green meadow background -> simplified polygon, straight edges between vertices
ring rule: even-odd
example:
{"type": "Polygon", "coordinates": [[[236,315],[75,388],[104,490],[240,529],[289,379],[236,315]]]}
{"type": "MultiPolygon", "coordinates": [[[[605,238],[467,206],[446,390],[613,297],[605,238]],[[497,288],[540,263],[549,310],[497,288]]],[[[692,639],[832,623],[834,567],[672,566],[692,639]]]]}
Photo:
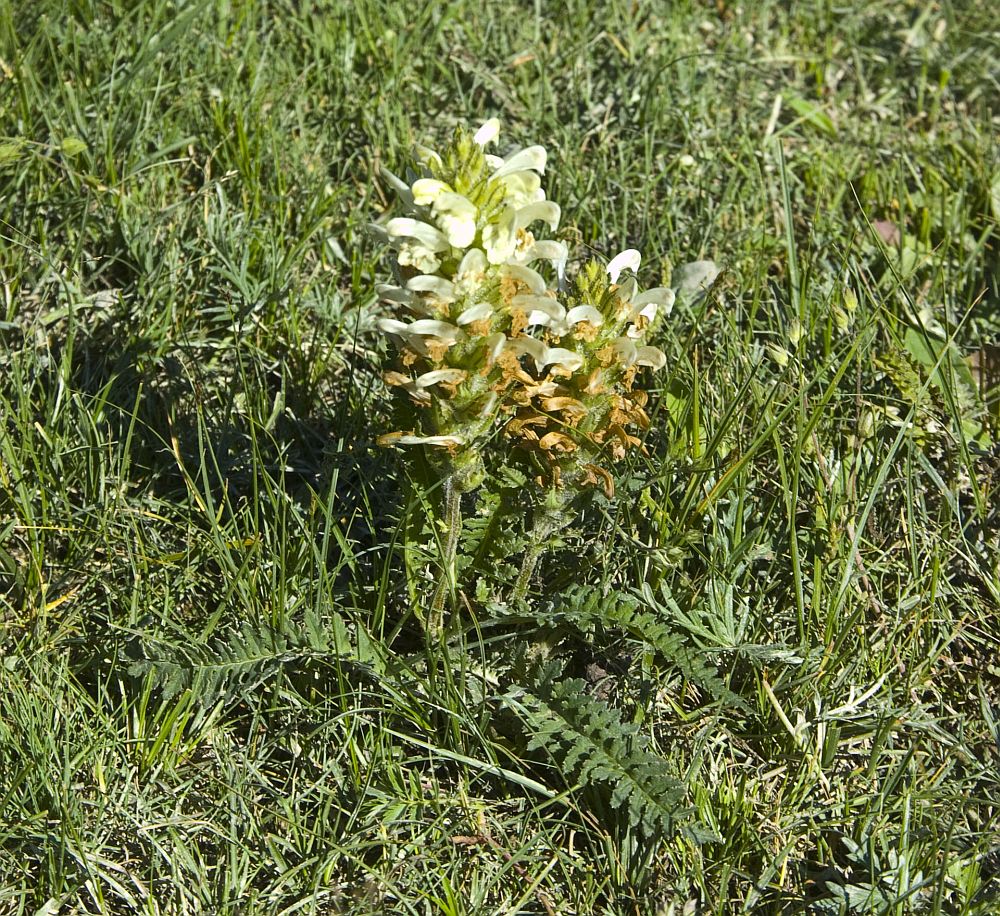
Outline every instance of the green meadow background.
{"type": "Polygon", "coordinates": [[[1000,147],[1000,25],[988,2],[403,2],[296,0],[0,0],[0,914],[979,914],[1000,913],[1000,449],[1000,147]],[[416,464],[373,443],[392,428],[375,283],[388,279],[388,257],[365,228],[392,204],[378,167],[403,168],[413,144],[443,145],[456,127],[500,117],[503,149],[540,142],[548,149],[547,194],[560,203],[573,261],[640,248],[642,286],[661,285],[684,262],[712,258],[723,270],[709,295],[679,304],[655,341],[669,360],[652,381],[646,453],[614,468],[618,497],[593,497],[545,556],[523,607],[504,604],[516,569],[482,532],[497,501],[469,499],[462,569],[445,642],[425,641],[419,621],[435,577],[434,491],[416,464]],[[508,661],[545,654],[544,684],[508,661]],[[669,817],[655,787],[667,778],[683,795],[669,817]]]}

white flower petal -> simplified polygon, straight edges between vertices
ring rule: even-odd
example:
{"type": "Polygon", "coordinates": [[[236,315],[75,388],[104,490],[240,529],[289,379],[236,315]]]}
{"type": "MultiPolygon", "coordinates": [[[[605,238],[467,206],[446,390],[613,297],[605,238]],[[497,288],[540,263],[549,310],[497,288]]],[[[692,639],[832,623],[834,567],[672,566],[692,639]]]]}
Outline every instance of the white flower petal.
{"type": "Polygon", "coordinates": [[[545,200],[531,203],[521,207],[517,210],[515,221],[516,228],[525,228],[537,220],[545,221],[554,232],[558,226],[561,215],[561,209],[557,203],[545,200]]]}
{"type": "Polygon", "coordinates": [[[415,239],[427,248],[433,252],[442,251],[450,247],[447,238],[439,229],[427,223],[407,217],[398,217],[388,221],[385,228],[391,238],[406,237],[415,239]]]}
{"type": "Polygon", "coordinates": [[[487,302],[480,302],[464,310],[457,319],[458,326],[465,326],[488,317],[493,313],[493,306],[487,302]]]}
{"type": "Polygon", "coordinates": [[[476,223],[477,209],[469,200],[462,195],[448,191],[439,194],[434,201],[433,209],[441,228],[447,237],[450,244],[455,247],[466,248],[471,244],[475,237],[477,229],[476,223]]]}
{"type": "Polygon", "coordinates": [[[517,241],[514,228],[514,216],[515,212],[512,207],[507,207],[501,215],[498,221],[485,226],[482,233],[482,239],[486,256],[490,264],[501,264],[508,260],[513,254],[517,241]]]}
{"type": "Polygon", "coordinates": [[[579,353],[563,348],[555,348],[547,348],[544,359],[544,365],[550,365],[557,364],[571,371],[575,371],[583,366],[583,358],[579,353]]]}
{"type": "MultiPolygon", "coordinates": [[[[397,346],[405,345],[422,356],[427,357],[430,352],[422,336],[413,330],[414,325],[422,323],[439,325],[450,328],[451,326],[438,321],[423,319],[413,323],[412,325],[392,318],[381,318],[376,321],[376,325],[381,331],[394,338],[397,346]]],[[[441,341],[449,346],[454,342],[453,338],[441,341]]],[[[454,328],[454,332],[458,332],[458,328],[454,328]]]]}
{"type": "Polygon", "coordinates": [[[478,129],[473,138],[474,142],[481,147],[486,145],[494,140],[499,133],[500,125],[499,119],[493,118],[488,120],[478,129]]]}
{"type": "Polygon", "coordinates": [[[446,322],[435,319],[418,319],[407,326],[407,332],[412,335],[436,337],[450,344],[466,336],[458,327],[446,322]]]}
{"type": "Polygon", "coordinates": [[[472,248],[467,251],[463,257],[457,269],[456,275],[459,279],[463,279],[471,274],[471,278],[476,278],[485,271],[487,264],[486,256],[482,250],[477,248],[472,248]]]}
{"type": "Polygon", "coordinates": [[[641,255],[636,249],[627,249],[614,257],[607,266],[606,270],[612,283],[617,283],[619,277],[623,270],[630,270],[634,272],[638,271],[641,261],[641,255]]]}
{"type": "Polygon", "coordinates": [[[551,365],[559,365],[570,371],[575,371],[583,365],[583,358],[580,354],[565,348],[549,348],[541,341],[528,337],[519,337],[508,341],[506,345],[507,350],[517,356],[529,355],[535,363],[536,371],[542,372],[545,367],[551,365]]]}
{"type": "Polygon", "coordinates": [[[658,307],[657,303],[651,303],[645,306],[638,312],[638,317],[645,318],[648,322],[652,322],[655,318],[657,313],[658,307]]]}
{"type": "Polygon", "coordinates": [[[531,146],[517,152],[505,159],[503,165],[494,172],[494,177],[500,178],[511,173],[528,169],[544,174],[547,157],[545,149],[540,146],[531,146]]]}
{"type": "Polygon", "coordinates": [[[427,337],[434,338],[449,346],[466,336],[461,329],[449,323],[434,319],[420,319],[408,324],[393,318],[381,318],[376,321],[376,326],[386,334],[403,339],[405,343],[421,355],[426,356],[429,351],[423,338],[427,337]]]}
{"type": "Polygon", "coordinates": [[[500,181],[503,186],[507,203],[515,207],[519,207],[546,199],[544,192],[540,187],[541,180],[538,174],[532,171],[524,170],[502,176],[500,181]]]}
{"type": "Polygon", "coordinates": [[[525,286],[535,295],[541,295],[545,293],[547,285],[543,277],[532,269],[522,265],[510,264],[504,264],[501,268],[501,276],[509,278],[525,286]]]}
{"type": "Polygon", "coordinates": [[[420,318],[408,324],[395,318],[380,318],[374,323],[377,328],[387,334],[393,334],[398,337],[435,337],[448,343],[453,343],[461,338],[465,337],[465,333],[454,325],[436,318],[420,318]]]}
{"type": "Polygon", "coordinates": [[[399,387],[406,391],[413,399],[423,404],[429,404],[432,400],[431,394],[427,391],[419,388],[414,380],[406,378],[400,377],[390,381],[387,378],[387,382],[395,387],[399,387]]]}
{"type": "Polygon", "coordinates": [[[598,327],[602,325],[604,320],[603,316],[599,310],[593,306],[584,304],[577,306],[569,310],[565,318],[567,325],[571,326],[582,321],[586,321],[598,327]]]}
{"type": "Polygon", "coordinates": [[[551,260],[558,269],[560,264],[564,264],[568,257],[568,250],[563,243],[551,240],[540,240],[535,242],[517,259],[523,263],[530,263],[536,260],[551,260]]]}
{"type": "Polygon", "coordinates": [[[488,361],[492,362],[496,360],[504,349],[507,342],[505,334],[501,332],[497,332],[485,338],[487,350],[486,352],[488,361]]]}
{"type": "Polygon", "coordinates": [[[515,295],[511,300],[511,307],[523,310],[528,314],[528,324],[547,324],[552,321],[561,322],[565,317],[565,308],[555,300],[548,297],[530,294],[515,295]]]}
{"type": "Polygon", "coordinates": [[[380,330],[387,334],[401,336],[407,334],[409,329],[407,323],[391,318],[380,318],[376,320],[376,326],[380,330]]]}
{"type": "Polygon", "coordinates": [[[648,366],[656,370],[662,369],[666,364],[666,357],[664,353],[656,347],[650,346],[644,346],[636,348],[636,353],[635,364],[642,366],[648,366]]]}
{"type": "Polygon", "coordinates": [[[447,217],[442,219],[442,226],[448,238],[449,243],[454,247],[465,249],[473,243],[477,230],[476,222],[472,220],[447,217]]]}
{"type": "Polygon", "coordinates": [[[415,181],[412,186],[411,192],[413,202],[421,206],[432,205],[440,194],[452,191],[449,185],[436,179],[428,178],[422,178],[415,181]]]}
{"type": "Polygon", "coordinates": [[[644,335],[650,323],[655,319],[658,309],[658,304],[655,302],[650,302],[639,309],[635,308],[638,299],[632,301],[633,310],[632,315],[632,320],[636,322],[627,329],[627,336],[633,339],[639,339],[644,335]],[[640,322],[640,318],[645,320],[640,322]]]}
{"type": "Polygon", "coordinates": [[[675,301],[675,293],[673,289],[665,287],[655,287],[633,297],[631,301],[636,308],[652,304],[663,307],[666,311],[668,315],[675,301]]]}
{"type": "Polygon", "coordinates": [[[531,310],[526,317],[526,322],[527,326],[534,327],[540,326],[550,328],[558,336],[562,336],[567,330],[563,319],[554,317],[547,312],[539,310],[531,310]]]}
{"type": "Polygon", "coordinates": [[[437,299],[444,303],[449,303],[454,301],[456,297],[453,283],[441,277],[432,274],[430,275],[416,275],[406,282],[407,290],[417,292],[430,293],[437,299]]]}
{"type": "Polygon", "coordinates": [[[434,199],[434,213],[439,214],[445,214],[458,217],[475,217],[477,211],[475,206],[463,195],[450,191],[443,191],[434,199]]]}
{"type": "Polygon", "coordinates": [[[504,162],[503,158],[495,155],[485,154],[484,158],[488,166],[495,171],[502,166],[504,162]]]}
{"type": "Polygon", "coordinates": [[[397,260],[400,265],[413,267],[418,272],[426,274],[432,273],[440,268],[441,262],[436,256],[434,251],[417,243],[409,242],[403,242],[397,250],[397,260]]]}
{"type": "Polygon", "coordinates": [[[495,227],[487,226],[483,232],[483,241],[489,263],[495,265],[503,263],[513,256],[516,240],[512,234],[504,234],[490,231],[495,227]]]}
{"type": "Polygon", "coordinates": [[[530,337],[519,337],[508,340],[504,346],[507,351],[518,357],[526,354],[530,356],[535,364],[536,370],[540,372],[545,364],[544,360],[548,349],[543,342],[530,337]]]}

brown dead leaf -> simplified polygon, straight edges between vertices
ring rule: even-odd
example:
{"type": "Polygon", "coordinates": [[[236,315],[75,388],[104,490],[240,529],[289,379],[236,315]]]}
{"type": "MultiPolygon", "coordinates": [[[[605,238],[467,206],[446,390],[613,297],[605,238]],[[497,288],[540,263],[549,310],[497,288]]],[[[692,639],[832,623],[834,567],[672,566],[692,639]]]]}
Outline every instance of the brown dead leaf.
{"type": "Polygon", "coordinates": [[[872,224],[877,233],[886,245],[893,246],[898,246],[901,240],[901,232],[898,224],[890,220],[874,220],[872,224]]]}

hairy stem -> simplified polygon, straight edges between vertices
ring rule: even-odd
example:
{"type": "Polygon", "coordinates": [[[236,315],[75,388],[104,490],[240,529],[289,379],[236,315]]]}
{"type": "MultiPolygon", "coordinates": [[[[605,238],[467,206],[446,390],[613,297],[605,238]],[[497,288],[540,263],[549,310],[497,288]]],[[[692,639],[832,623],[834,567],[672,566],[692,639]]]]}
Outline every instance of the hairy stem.
{"type": "Polygon", "coordinates": [[[549,491],[544,503],[537,508],[530,536],[530,543],[524,555],[519,573],[511,594],[511,602],[518,602],[525,598],[539,560],[549,545],[550,537],[567,526],[570,520],[567,508],[571,498],[566,491],[549,491]]]}
{"type": "Polygon", "coordinates": [[[434,640],[439,637],[443,629],[445,600],[449,592],[454,588],[456,580],[455,562],[461,530],[461,490],[457,485],[453,474],[443,480],[444,494],[444,519],[447,529],[443,544],[441,570],[427,619],[427,632],[434,640]]]}

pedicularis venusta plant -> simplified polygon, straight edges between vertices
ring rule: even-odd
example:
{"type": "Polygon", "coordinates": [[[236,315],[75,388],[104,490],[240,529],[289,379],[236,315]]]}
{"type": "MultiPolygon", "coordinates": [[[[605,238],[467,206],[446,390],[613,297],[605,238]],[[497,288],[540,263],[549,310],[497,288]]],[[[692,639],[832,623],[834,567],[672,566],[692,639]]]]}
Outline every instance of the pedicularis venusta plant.
{"type": "Polygon", "coordinates": [[[567,507],[574,496],[594,485],[613,495],[611,465],[642,444],[638,434],[648,426],[642,370],[663,368],[665,354],[644,342],[657,319],[671,310],[675,292],[662,286],[640,293],[634,275],[640,264],[640,252],[626,249],[605,265],[591,261],[567,284],[565,273],[567,246],[539,234],[558,229],[560,205],[547,199],[540,180],[546,165],[546,150],[534,145],[502,158],[486,152],[498,135],[499,123],[492,119],[473,134],[460,128],[443,154],[421,147],[405,180],[386,172],[405,213],[375,228],[393,247],[396,285],[380,287],[381,297],[398,312],[377,322],[399,350],[398,364],[384,375],[387,383],[404,391],[410,405],[408,429],[382,436],[382,445],[423,446],[443,479],[446,517],[445,569],[432,604],[432,620],[440,616],[447,583],[451,581],[460,526],[460,498],[483,482],[492,462],[488,449],[505,461],[512,450],[532,469],[535,509],[532,539],[513,595],[522,598],[544,542],[567,523],[567,507]]]}

